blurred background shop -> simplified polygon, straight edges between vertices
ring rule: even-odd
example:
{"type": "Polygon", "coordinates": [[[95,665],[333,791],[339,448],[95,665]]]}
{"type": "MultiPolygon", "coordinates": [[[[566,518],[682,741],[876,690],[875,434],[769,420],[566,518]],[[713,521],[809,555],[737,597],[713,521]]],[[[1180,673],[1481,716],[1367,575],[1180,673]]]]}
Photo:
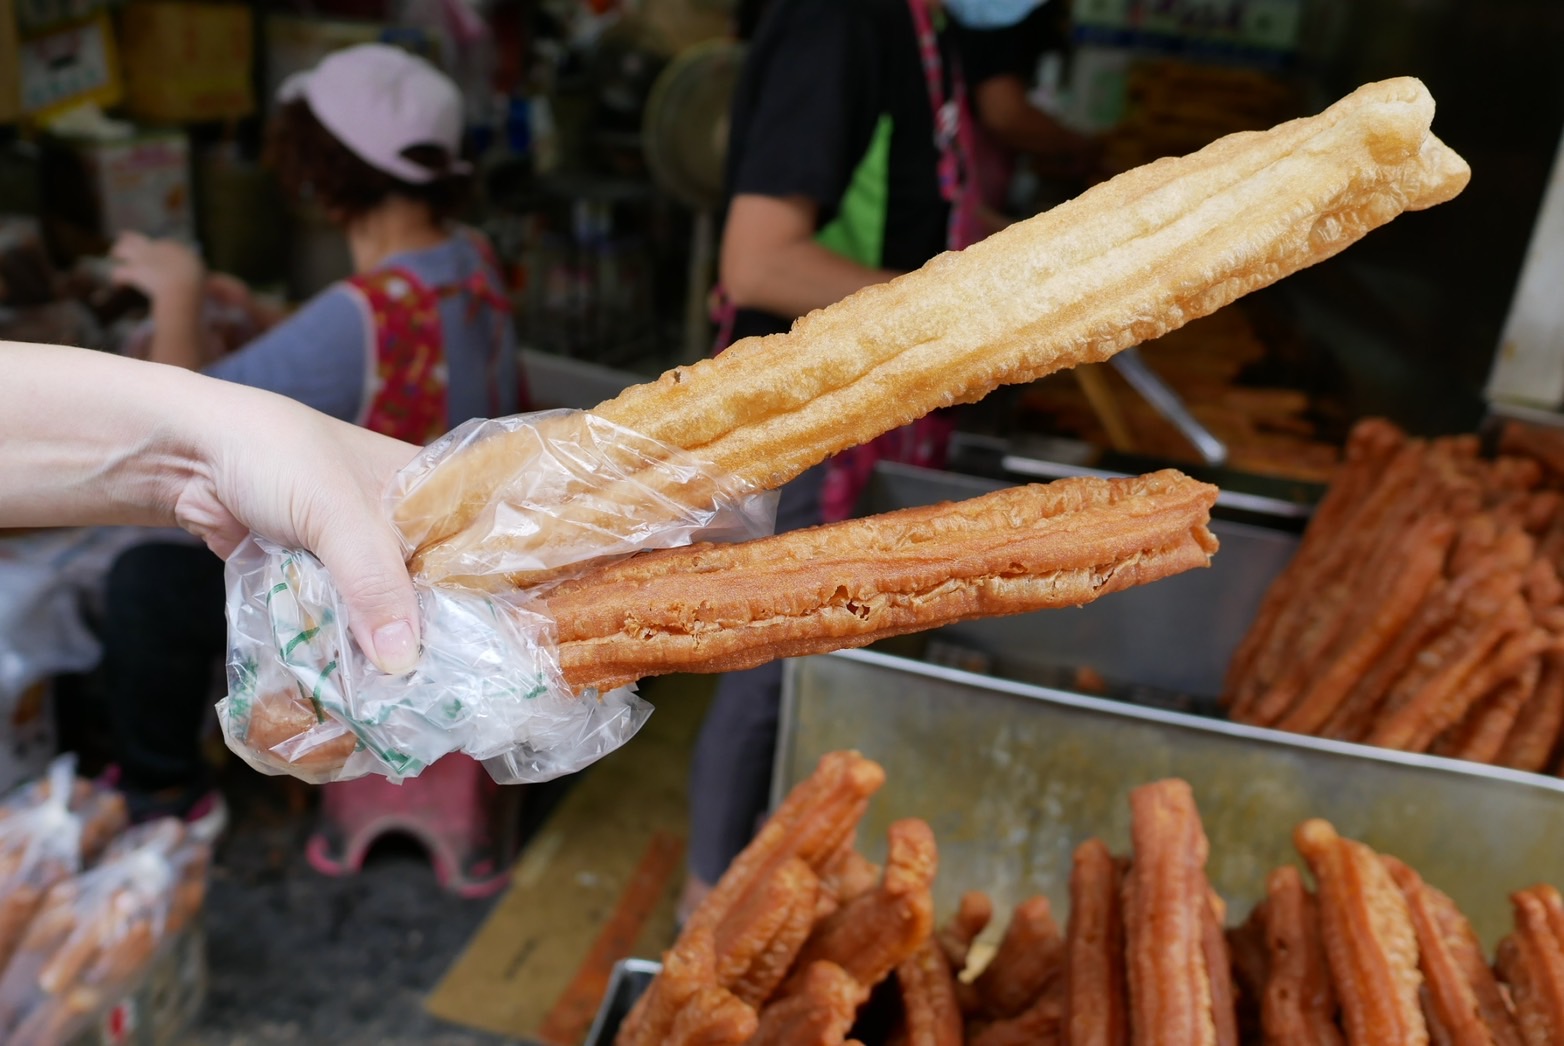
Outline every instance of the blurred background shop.
{"type": "MultiPolygon", "coordinates": [[[[182,242],[248,290],[241,301],[213,293],[202,310],[206,348],[221,356],[352,271],[346,242],[321,207],[285,194],[265,162],[265,127],[283,81],[347,46],[386,43],[426,58],[459,86],[472,191],[459,216],[491,243],[533,407],[586,407],[711,351],[722,330],[717,285],[734,96],[748,48],[776,0],[0,0],[0,338],[144,355],[151,335],[149,299],[113,281],[110,248],[126,231],[182,242]]],[[[1354,423],[1381,416],[1415,436],[1492,432],[1501,417],[1553,428],[1564,415],[1564,5],[1539,0],[1046,0],[1019,25],[987,34],[994,69],[1019,85],[1007,117],[991,116],[1005,161],[985,169],[984,200],[997,224],[1038,214],[1118,172],[1316,111],[1368,80],[1415,74],[1439,101],[1434,131],[1469,161],[1474,177],[1458,201],[1389,225],[1342,254],[1121,358],[1001,392],[961,414],[941,469],[885,468],[862,497],[864,509],[930,501],[979,485],[1176,466],[1223,487],[1226,518],[1293,543],[1337,469],[1354,423]],[[1068,163],[1026,144],[1036,118],[1085,144],[1068,163]]],[[[249,772],[209,730],[210,760],[231,812],[207,877],[205,911],[94,1016],[90,1042],[582,1042],[618,959],[657,956],[671,932],[682,875],[688,765],[710,682],[671,677],[645,689],[659,709],[645,737],[573,780],[503,789],[457,770],[414,809],[390,793],[363,800],[396,816],[368,854],[341,859],[342,837],[364,827],[361,807],[324,805],[314,789],[249,772]],[[471,827],[442,835],[417,831],[459,813],[471,827]]],[[[82,779],[97,780],[110,762],[101,667],[104,578],[119,552],[147,535],[98,530],[0,533],[0,792],[39,778],[57,752],[74,752],[82,779]]],[[[1213,582],[1202,644],[1113,615],[1040,643],[1031,618],[893,647],[896,657],[1149,706],[1217,715],[1222,671],[1291,547],[1235,542],[1249,576],[1213,582]],[[1139,653],[1111,645],[1140,629],[1139,653]]]]}

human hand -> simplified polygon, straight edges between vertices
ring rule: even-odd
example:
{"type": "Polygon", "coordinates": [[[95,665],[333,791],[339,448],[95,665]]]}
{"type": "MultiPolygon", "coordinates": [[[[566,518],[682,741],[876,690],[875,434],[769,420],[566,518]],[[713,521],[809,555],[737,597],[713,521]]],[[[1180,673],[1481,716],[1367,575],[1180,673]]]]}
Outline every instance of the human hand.
{"type": "Polygon", "coordinates": [[[110,256],[116,264],[110,276],[114,283],[135,288],[156,302],[174,295],[199,296],[205,280],[205,268],[198,254],[187,245],[168,239],[155,239],[136,232],[127,232],[120,235],[111,249],[110,256]]]}
{"type": "Polygon", "coordinates": [[[411,670],[418,656],[418,606],[399,538],[381,504],[389,480],[419,452],[416,447],[328,417],[288,398],[186,371],[81,349],[0,342],[0,444],[0,527],[131,525],[164,526],[178,522],[226,559],[252,531],[286,547],[309,549],[326,565],[347,607],[349,625],[362,650],[380,667],[395,674],[411,670]]]}
{"type": "Polygon", "coordinates": [[[402,546],[383,509],[381,498],[392,476],[419,451],[413,446],[331,418],[285,399],[234,388],[249,395],[222,407],[217,426],[199,429],[193,456],[205,465],[186,477],[173,503],[175,520],[226,559],[252,531],[284,546],[311,550],[328,569],[348,609],[349,625],[360,646],[379,667],[392,674],[410,671],[419,653],[417,600],[404,563],[402,546]]]}

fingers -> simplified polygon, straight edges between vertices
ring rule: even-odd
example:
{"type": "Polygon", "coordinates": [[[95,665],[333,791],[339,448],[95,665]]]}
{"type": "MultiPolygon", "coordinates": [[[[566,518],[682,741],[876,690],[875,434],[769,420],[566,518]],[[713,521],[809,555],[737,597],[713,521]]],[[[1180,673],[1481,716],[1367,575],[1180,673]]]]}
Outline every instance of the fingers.
{"type": "Polygon", "coordinates": [[[390,674],[404,674],[414,667],[420,653],[417,598],[405,565],[401,545],[382,516],[362,505],[358,511],[339,512],[319,534],[303,536],[327,568],[345,604],[352,633],[362,649],[379,668],[390,674]]]}

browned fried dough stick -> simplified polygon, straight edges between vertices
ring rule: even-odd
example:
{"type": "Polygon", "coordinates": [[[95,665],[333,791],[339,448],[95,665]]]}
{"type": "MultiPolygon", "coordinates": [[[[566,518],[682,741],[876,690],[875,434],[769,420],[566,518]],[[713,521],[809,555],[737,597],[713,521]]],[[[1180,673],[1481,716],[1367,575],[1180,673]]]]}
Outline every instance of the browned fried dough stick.
{"type": "Polygon", "coordinates": [[[1063,969],[1063,942],[1047,898],[1039,895],[1025,900],[1015,908],[995,954],[974,982],[979,1008],[987,1017],[1003,1019],[1015,1016],[1031,1006],[1063,969]]]}
{"type": "Polygon", "coordinates": [[[1500,577],[1525,568],[1533,553],[1531,540],[1518,531],[1499,536],[1470,567],[1436,590],[1413,621],[1408,624],[1394,642],[1351,691],[1321,732],[1325,736],[1341,740],[1360,741],[1367,735],[1390,694],[1417,659],[1424,658],[1435,637],[1444,633],[1464,607],[1478,601],[1493,601],[1499,594],[1493,588],[1509,584],[1500,577]]]}
{"type": "Polygon", "coordinates": [[[1342,1012],[1342,1021],[1348,1042],[1354,1046],[1383,1043],[1397,1043],[1420,1046],[1429,1040],[1419,998],[1423,980],[1417,966],[1417,942],[1405,901],[1377,854],[1363,844],[1340,837],[1329,823],[1316,819],[1304,822],[1295,833],[1295,844],[1312,870],[1317,883],[1321,933],[1342,1012]]]}
{"type": "Polygon", "coordinates": [[[685,1005],[676,1016],[666,1041],[669,1046],[740,1046],[750,1041],[758,1026],[758,1016],[752,1008],[722,988],[710,985],[700,989],[685,1005]]]}
{"type": "Polygon", "coordinates": [[[1519,1031],[1491,969],[1484,959],[1481,945],[1467,920],[1449,897],[1425,883],[1415,871],[1401,861],[1387,856],[1382,859],[1406,900],[1418,942],[1419,964],[1425,983],[1425,1010],[1433,1040],[1453,1046],[1524,1046],[1519,1031]]]}
{"type": "Polygon", "coordinates": [[[908,509],[868,519],[848,521],[739,544],[703,545],[653,552],[598,568],[549,592],[546,606],[556,621],[561,669],[572,689],[606,689],[659,673],[734,671],[785,657],[864,645],[883,638],[972,618],[1082,605],[1106,594],[1207,564],[1217,544],[1206,527],[1217,490],[1170,471],[1128,480],[1068,479],[1045,485],[1011,488],[960,503],[908,509]]]}
{"type": "Polygon", "coordinates": [[[958,973],[966,969],[972,943],[987,927],[993,916],[993,904],[987,894],[977,891],[969,891],[961,897],[956,911],[946,925],[937,929],[936,938],[952,969],[958,973]]]}
{"type": "Polygon", "coordinates": [[[1137,1046],[1209,1046],[1217,1042],[1217,1020],[1213,1012],[1212,981],[1206,964],[1205,935],[1209,917],[1209,889],[1204,870],[1209,847],[1187,782],[1171,779],[1136,788],[1131,794],[1133,862],[1126,880],[1125,916],[1131,1036],[1137,1046]]]}
{"type": "Polygon", "coordinates": [[[1310,526],[1305,532],[1291,561],[1267,592],[1255,620],[1236,651],[1230,666],[1224,697],[1233,718],[1248,722],[1252,715],[1251,703],[1261,692],[1266,681],[1255,677],[1255,663],[1262,649],[1269,644],[1298,597],[1298,589],[1330,554],[1332,547],[1346,520],[1355,513],[1388,461],[1405,441],[1403,432],[1383,419],[1367,419],[1354,427],[1347,444],[1344,461],[1316,509],[1310,526]]]}
{"type": "Polygon", "coordinates": [[[681,1010],[703,989],[716,986],[714,939],[710,928],[697,928],[683,933],[672,949],[665,953],[661,970],[627,1015],[615,1039],[616,1046],[656,1046],[666,1041],[681,1010]]]}
{"type": "Polygon", "coordinates": [[[904,1017],[900,1041],[906,1046],[962,1046],[964,1039],[962,1011],[957,999],[953,974],[942,949],[931,936],[923,942],[912,956],[895,968],[904,1017]]]}
{"type": "Polygon", "coordinates": [[[748,1046],[840,1046],[855,1021],[858,1008],[867,999],[868,990],[850,973],[828,961],[815,961],[801,971],[797,991],[767,1006],[762,1012],[758,1028],[748,1046]]]}
{"type": "Polygon", "coordinates": [[[1512,894],[1515,917],[1515,930],[1499,944],[1497,958],[1498,973],[1510,990],[1518,1026],[1527,1046],[1551,1046],[1564,1039],[1564,909],[1560,909],[1558,892],[1551,887],[1539,886],[1512,894]]]}
{"type": "Polygon", "coordinates": [[[1262,998],[1262,1022],[1266,1043],[1276,1046],[1340,1046],[1343,1040],[1335,1018],[1337,1006],[1319,924],[1317,904],[1297,869],[1290,866],[1273,871],[1267,881],[1266,918],[1265,922],[1269,975],[1262,998]]]}
{"type": "Polygon", "coordinates": [[[1236,993],[1232,972],[1232,965],[1225,937],[1226,905],[1218,895],[1208,888],[1202,931],[1202,953],[1209,979],[1215,1043],[1219,1046],[1239,1046],[1239,1037],[1236,1010],[1236,993]]]}
{"type": "Polygon", "coordinates": [[[1384,584],[1370,587],[1372,595],[1361,601],[1358,612],[1352,616],[1328,664],[1316,668],[1295,703],[1275,722],[1278,729],[1302,733],[1316,733],[1340,706],[1354,684],[1416,614],[1419,606],[1440,578],[1446,555],[1455,535],[1455,524],[1437,515],[1417,521],[1407,533],[1405,555],[1384,560],[1390,575],[1382,579],[1384,584]]]}
{"type": "Polygon", "coordinates": [[[1542,658],[1533,658],[1519,673],[1495,686],[1474,706],[1463,723],[1448,733],[1433,749],[1435,754],[1491,764],[1496,761],[1523,708],[1532,700],[1542,673],[1542,658]]]}
{"type": "Polygon", "coordinates": [[[784,995],[796,993],[801,973],[822,960],[843,968],[867,989],[874,987],[931,936],[933,919],[931,890],[938,860],[932,830],[922,820],[908,819],[893,823],[888,830],[888,854],[882,879],[876,889],[847,903],[818,924],[797,959],[799,971],[781,990],[784,995]]]}
{"type": "Polygon", "coordinates": [[[788,858],[718,925],[716,937],[718,983],[746,1004],[758,1008],[782,982],[814,925],[820,890],[819,879],[801,858],[788,858]]]}
{"type": "Polygon", "coordinates": [[[714,932],[741,897],[776,865],[796,855],[813,868],[835,854],[854,834],[870,797],[884,784],[884,769],[856,752],[842,751],[825,754],[812,775],[794,788],[687,921],[686,932],[701,928],[714,932]]]}
{"type": "Polygon", "coordinates": [[[1070,886],[1070,914],[1067,928],[1065,1037],[1070,1046],[1125,1046],[1128,1041],[1128,1007],[1124,953],[1121,867],[1101,840],[1093,838],[1083,843],[1075,850],[1070,886]]]}
{"type": "Polygon", "coordinates": [[[1543,670],[1531,699],[1522,707],[1496,758],[1498,765],[1530,772],[1541,772],[1548,769],[1564,726],[1564,652],[1554,651],[1545,656],[1543,670]]]}

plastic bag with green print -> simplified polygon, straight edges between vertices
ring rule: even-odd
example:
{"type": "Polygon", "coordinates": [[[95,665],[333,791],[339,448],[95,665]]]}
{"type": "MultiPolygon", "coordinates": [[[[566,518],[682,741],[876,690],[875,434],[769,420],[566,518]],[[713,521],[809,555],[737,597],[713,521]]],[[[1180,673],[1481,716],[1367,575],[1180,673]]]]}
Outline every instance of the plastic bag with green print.
{"type": "MultiPolygon", "coordinates": [[[[422,614],[422,656],[413,673],[392,677],[378,671],[354,644],[329,575],[315,557],[252,537],[228,560],[229,692],[217,709],[228,746],[258,770],[322,783],[378,774],[396,779],[415,776],[445,754],[462,752],[482,762],[501,783],[539,782],[574,772],[623,745],[643,724],[651,709],[631,688],[573,696],[563,679],[542,588],[494,593],[416,582],[422,614]]],[[[534,437],[523,482],[482,518],[492,533],[529,533],[584,487],[636,485],[640,495],[613,499],[620,516],[600,528],[566,530],[578,538],[483,564],[475,573],[499,576],[534,570],[554,571],[556,581],[607,557],[704,540],[743,540],[768,534],[773,526],[775,495],[745,490],[687,454],[580,412],[551,411],[468,423],[433,444],[403,471],[387,494],[389,508],[451,456],[499,433],[534,437]],[[708,501],[696,510],[668,497],[670,487],[710,492],[708,501]]],[[[417,544],[419,519],[400,523],[408,551],[417,544]]]]}

